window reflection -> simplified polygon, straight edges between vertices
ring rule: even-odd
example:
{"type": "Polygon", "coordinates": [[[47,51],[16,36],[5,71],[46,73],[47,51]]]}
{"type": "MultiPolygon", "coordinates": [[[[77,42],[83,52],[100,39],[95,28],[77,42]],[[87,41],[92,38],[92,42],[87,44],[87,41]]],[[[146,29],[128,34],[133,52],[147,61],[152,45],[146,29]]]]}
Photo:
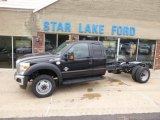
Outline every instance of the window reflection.
{"type": "Polygon", "coordinates": [[[65,42],[67,40],[69,40],[69,35],[59,34],[58,35],[58,46],[65,42]]]}
{"type": "Polygon", "coordinates": [[[45,34],[45,51],[50,51],[50,52],[57,48],[57,44],[59,46],[67,40],[69,40],[69,35],[61,34],[45,34]],[[57,35],[58,37],[58,42],[57,39],[57,35]]]}
{"type": "Polygon", "coordinates": [[[17,36],[19,37],[13,37],[14,47],[14,52],[13,50],[14,54],[14,61],[16,61],[16,60],[19,56],[23,56],[23,55],[32,53],[32,38],[30,37],[21,37],[17,36]]]}
{"type": "MultiPolygon", "coordinates": [[[[137,61],[148,62],[150,62],[152,65],[153,66],[155,55],[156,41],[154,40],[148,40],[140,39],[139,42],[139,46],[137,46],[138,44],[138,40],[136,39],[127,39],[122,38],[120,39],[119,52],[119,57],[118,55],[119,60],[126,61],[136,61],[136,57],[137,59],[137,61]]],[[[11,68],[12,66],[12,37],[10,36],[0,36],[0,68],[11,68]]],[[[13,43],[14,63],[18,57],[27,54],[32,53],[32,38],[30,37],[25,37],[20,36],[16,37],[13,37],[13,43]]],[[[116,60],[117,50],[118,38],[112,37],[100,37],[100,39],[99,39],[103,44],[105,47],[107,62],[112,62],[116,60]]],[[[52,50],[56,48],[56,45],[59,45],[69,39],[69,35],[61,34],[50,34],[46,34],[45,39],[45,47],[46,51],[52,50]],[[58,41],[57,39],[57,35],[58,35],[58,41]]],[[[79,38],[81,40],[98,40],[98,37],[96,36],[88,36],[80,35],[79,38]]]]}
{"type": "Polygon", "coordinates": [[[57,42],[56,38],[57,40],[57,34],[45,34],[45,51],[51,51],[56,48],[57,42]]]}
{"type": "Polygon", "coordinates": [[[100,37],[100,40],[103,44],[104,45],[106,54],[107,62],[110,62],[115,61],[117,50],[117,44],[118,38],[110,37],[100,37]]]}
{"type": "Polygon", "coordinates": [[[121,38],[120,43],[119,50],[120,48],[119,53],[120,56],[118,57],[120,61],[122,59],[125,61],[136,61],[137,46],[138,40],[132,39],[125,39],[121,38]]]}
{"type": "Polygon", "coordinates": [[[80,35],[79,38],[79,40],[93,40],[98,41],[98,36],[94,36],[86,35],[80,35]]]}
{"type": "Polygon", "coordinates": [[[152,40],[141,40],[139,41],[138,56],[138,61],[149,62],[152,64],[153,67],[154,58],[155,54],[155,51],[156,41],[152,40]]]}

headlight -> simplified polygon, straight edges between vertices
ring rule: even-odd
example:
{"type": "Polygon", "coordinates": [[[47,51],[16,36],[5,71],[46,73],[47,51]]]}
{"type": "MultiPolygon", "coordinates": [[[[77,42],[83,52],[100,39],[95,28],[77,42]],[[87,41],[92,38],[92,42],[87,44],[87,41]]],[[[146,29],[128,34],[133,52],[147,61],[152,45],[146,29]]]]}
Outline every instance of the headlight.
{"type": "Polygon", "coordinates": [[[30,63],[20,63],[20,64],[19,68],[20,66],[19,72],[22,76],[26,70],[30,67],[30,63]]]}

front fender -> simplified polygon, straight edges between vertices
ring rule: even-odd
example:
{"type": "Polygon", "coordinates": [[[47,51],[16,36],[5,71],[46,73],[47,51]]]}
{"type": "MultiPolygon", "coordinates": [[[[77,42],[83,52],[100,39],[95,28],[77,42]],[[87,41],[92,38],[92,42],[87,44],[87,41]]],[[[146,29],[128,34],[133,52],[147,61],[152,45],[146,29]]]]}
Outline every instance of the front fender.
{"type": "Polygon", "coordinates": [[[57,76],[59,80],[59,83],[63,82],[62,81],[62,74],[60,70],[56,65],[48,63],[38,63],[34,65],[33,65],[28,69],[26,70],[24,74],[25,76],[29,76],[33,73],[39,70],[46,69],[46,70],[50,70],[56,73],[57,76]]]}

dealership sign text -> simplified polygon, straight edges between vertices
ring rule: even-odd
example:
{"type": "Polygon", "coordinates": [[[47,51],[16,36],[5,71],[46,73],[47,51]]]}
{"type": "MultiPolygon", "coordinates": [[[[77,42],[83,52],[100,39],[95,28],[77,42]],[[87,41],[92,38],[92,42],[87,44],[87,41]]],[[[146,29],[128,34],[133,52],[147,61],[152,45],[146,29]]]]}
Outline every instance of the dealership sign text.
{"type": "MultiPolygon", "coordinates": [[[[71,32],[72,30],[72,26],[70,22],[57,22],[53,21],[49,22],[50,21],[44,21],[43,24],[43,30],[47,32],[47,31],[62,32],[71,32]]],[[[105,32],[105,28],[104,24],[93,24],[85,23],[87,24],[79,23],[77,29],[79,33],[94,34],[99,34],[101,35],[106,34],[104,33],[108,31],[106,30],[105,32]]],[[[136,28],[133,26],[123,26],[111,25],[113,26],[109,29],[111,29],[111,33],[112,35],[127,36],[135,36],[136,34],[136,28]]]]}

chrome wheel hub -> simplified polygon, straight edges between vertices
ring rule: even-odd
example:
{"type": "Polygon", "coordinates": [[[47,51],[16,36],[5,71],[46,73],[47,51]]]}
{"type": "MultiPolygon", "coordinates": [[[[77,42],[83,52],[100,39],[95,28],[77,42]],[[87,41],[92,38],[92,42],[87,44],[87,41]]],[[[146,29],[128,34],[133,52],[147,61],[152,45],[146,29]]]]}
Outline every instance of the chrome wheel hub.
{"type": "Polygon", "coordinates": [[[45,80],[40,80],[36,85],[36,90],[39,94],[43,95],[47,94],[51,91],[52,87],[52,85],[50,81],[43,79],[45,80]]]}
{"type": "Polygon", "coordinates": [[[141,79],[142,81],[146,81],[148,79],[149,75],[148,71],[146,70],[144,70],[141,74],[141,79]]]}

